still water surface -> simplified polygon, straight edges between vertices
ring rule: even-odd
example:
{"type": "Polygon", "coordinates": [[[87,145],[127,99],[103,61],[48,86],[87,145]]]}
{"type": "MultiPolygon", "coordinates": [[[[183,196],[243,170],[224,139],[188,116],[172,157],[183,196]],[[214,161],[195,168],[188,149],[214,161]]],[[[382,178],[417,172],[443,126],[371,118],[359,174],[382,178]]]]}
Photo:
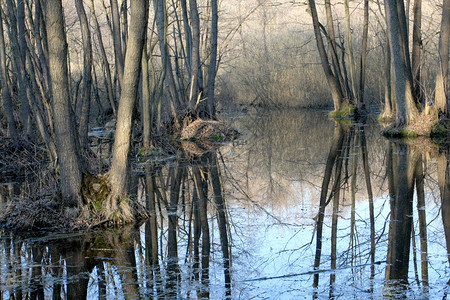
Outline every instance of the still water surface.
{"type": "Polygon", "coordinates": [[[190,145],[167,161],[135,160],[135,179],[137,198],[155,211],[151,220],[141,226],[25,239],[3,233],[0,242],[0,299],[137,299],[141,298],[188,299],[210,298],[251,299],[379,299],[383,298],[442,299],[449,293],[450,191],[448,153],[426,142],[409,145],[386,140],[379,133],[379,125],[369,120],[367,124],[340,125],[327,118],[325,112],[275,111],[222,116],[243,134],[239,139],[214,151],[202,153],[202,145],[190,145]]]}

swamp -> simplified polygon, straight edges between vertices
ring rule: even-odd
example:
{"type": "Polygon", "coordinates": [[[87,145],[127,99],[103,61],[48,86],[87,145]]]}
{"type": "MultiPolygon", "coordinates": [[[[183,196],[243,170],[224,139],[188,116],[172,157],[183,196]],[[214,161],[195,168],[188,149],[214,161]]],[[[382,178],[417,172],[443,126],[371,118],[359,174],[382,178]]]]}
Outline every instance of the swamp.
{"type": "MultiPolygon", "coordinates": [[[[2,234],[0,248],[2,299],[36,297],[44,299],[57,298],[115,299],[160,298],[179,299],[200,298],[223,299],[228,295],[232,299],[386,298],[443,299],[449,292],[450,270],[448,260],[450,237],[449,156],[430,141],[417,142],[388,140],[380,134],[380,127],[372,117],[365,123],[338,123],[328,118],[325,111],[279,111],[224,113],[223,118],[241,132],[240,137],[216,150],[188,152],[194,147],[189,147],[161,160],[155,155],[147,160],[137,156],[133,163],[133,180],[138,185],[135,197],[144,202],[145,192],[152,183],[157,200],[155,219],[134,226],[22,238],[13,234],[2,234]],[[208,190],[207,225],[211,239],[204,240],[200,212],[195,180],[197,170],[210,179],[203,189],[208,190]],[[223,188],[221,203],[217,201],[215,188],[217,184],[223,188]],[[223,247],[222,234],[228,236],[227,248],[223,247]],[[179,200],[171,197],[179,189],[179,200]],[[209,260],[205,270],[204,256],[209,260]],[[321,244],[315,242],[319,233],[321,244]],[[208,253],[203,252],[207,242],[208,253]]],[[[25,189],[17,187],[26,183],[11,183],[2,187],[4,200],[25,189]]]]}
{"type": "Polygon", "coordinates": [[[283,0],[0,0],[0,300],[21,299],[448,299],[450,291],[450,103],[449,82],[450,0],[379,1],[283,0]]]}

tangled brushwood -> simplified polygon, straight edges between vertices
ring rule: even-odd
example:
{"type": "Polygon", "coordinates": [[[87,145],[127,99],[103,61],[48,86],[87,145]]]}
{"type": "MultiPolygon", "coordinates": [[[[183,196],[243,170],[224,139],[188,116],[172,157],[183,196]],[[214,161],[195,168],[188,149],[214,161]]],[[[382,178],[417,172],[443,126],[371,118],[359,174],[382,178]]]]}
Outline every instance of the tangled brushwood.
{"type": "Polygon", "coordinates": [[[26,138],[20,136],[12,138],[8,137],[0,138],[0,166],[1,182],[6,182],[13,178],[22,177],[26,172],[35,170],[42,165],[43,161],[46,157],[44,149],[30,141],[26,138]]]}
{"type": "Polygon", "coordinates": [[[59,231],[66,230],[74,226],[74,222],[65,216],[65,215],[61,210],[57,202],[50,199],[30,200],[32,199],[22,199],[8,204],[8,205],[0,215],[0,226],[12,231],[20,233],[24,233],[48,231],[59,231]]]}

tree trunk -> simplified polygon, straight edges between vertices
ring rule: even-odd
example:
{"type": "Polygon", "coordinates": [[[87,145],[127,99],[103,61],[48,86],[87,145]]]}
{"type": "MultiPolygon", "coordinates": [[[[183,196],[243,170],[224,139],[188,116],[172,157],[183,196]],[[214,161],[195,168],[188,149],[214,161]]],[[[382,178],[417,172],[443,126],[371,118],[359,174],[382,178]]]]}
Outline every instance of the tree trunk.
{"type": "Polygon", "coordinates": [[[14,119],[12,99],[11,97],[9,84],[8,71],[6,60],[6,47],[4,38],[3,23],[3,17],[0,13],[0,70],[1,88],[3,103],[3,108],[5,112],[6,117],[8,126],[8,134],[11,138],[17,135],[17,130],[14,119]]]}
{"type": "Polygon", "coordinates": [[[215,117],[215,103],[214,99],[215,85],[216,70],[217,60],[217,51],[218,29],[218,7],[217,0],[211,0],[211,18],[210,57],[208,74],[207,93],[207,111],[210,117],[215,117]]]}
{"type": "Polygon", "coordinates": [[[164,0],[154,0],[154,4],[156,19],[156,24],[158,36],[161,55],[164,78],[168,86],[171,97],[174,113],[176,115],[176,110],[182,106],[182,103],[179,97],[176,87],[175,80],[173,74],[173,70],[171,61],[168,53],[167,44],[167,28],[168,24],[166,8],[164,0]]]}
{"type": "MultiPolygon", "coordinates": [[[[341,126],[337,126],[334,131],[333,139],[329,154],[327,159],[325,171],[324,176],[321,187],[320,201],[319,206],[319,211],[317,216],[316,227],[316,245],[314,265],[314,269],[316,270],[319,268],[321,259],[322,249],[323,224],[325,215],[325,211],[328,193],[329,185],[331,179],[332,173],[333,168],[338,157],[339,153],[342,149],[344,138],[344,134],[343,130],[341,126]]],[[[319,274],[314,274],[314,278],[313,287],[317,287],[319,283],[319,274]]]]}
{"type": "Polygon", "coordinates": [[[79,129],[80,143],[81,149],[87,149],[89,142],[88,138],[89,124],[89,119],[91,99],[92,75],[92,53],[91,36],[88,22],[82,0],[75,0],[75,5],[81,28],[83,49],[83,61],[84,63],[83,76],[82,105],[79,129]]]}
{"type": "Polygon", "coordinates": [[[102,35],[99,23],[96,16],[94,2],[93,0],[90,0],[90,5],[91,15],[93,19],[96,33],[100,51],[102,59],[102,63],[106,77],[106,85],[109,101],[112,109],[115,116],[117,116],[117,107],[115,101],[115,95],[113,89],[113,85],[111,75],[110,66],[107,57],[103,42],[102,35]]]}
{"type": "Polygon", "coordinates": [[[197,103],[199,91],[199,86],[198,82],[199,78],[200,58],[200,25],[198,9],[196,0],[189,0],[190,11],[190,15],[192,32],[192,48],[188,52],[190,51],[192,56],[191,65],[191,82],[190,91],[189,102],[191,109],[195,109],[197,103]]]}
{"type": "Polygon", "coordinates": [[[420,79],[421,52],[422,44],[421,30],[422,6],[422,0],[414,0],[413,12],[414,16],[413,34],[412,65],[412,69],[414,89],[414,96],[418,103],[423,105],[424,100],[421,92],[420,79]]]}
{"type": "Polygon", "coordinates": [[[415,171],[415,179],[417,194],[417,206],[419,225],[420,246],[421,260],[421,264],[422,282],[423,286],[428,286],[428,258],[427,235],[427,229],[425,196],[424,185],[424,180],[425,176],[423,167],[424,161],[421,155],[417,163],[415,171]]]}
{"type": "Polygon", "coordinates": [[[385,2],[385,6],[388,29],[388,35],[390,43],[390,48],[391,60],[393,61],[395,86],[396,105],[396,121],[397,125],[403,125],[413,123],[418,115],[418,111],[413,96],[409,58],[406,54],[408,50],[407,40],[405,40],[405,33],[406,27],[401,20],[405,20],[405,13],[404,9],[397,9],[398,2],[394,0],[389,0],[385,2]]]}
{"type": "Polygon", "coordinates": [[[123,88],[124,64],[124,58],[121,40],[120,21],[119,11],[118,6],[117,0],[110,0],[112,20],[112,29],[114,48],[114,52],[116,67],[116,73],[118,77],[119,81],[120,88],[123,88]]]}
{"type": "Polygon", "coordinates": [[[358,99],[359,107],[363,108],[365,104],[364,102],[365,82],[366,67],[367,53],[368,36],[369,18],[369,0],[364,0],[364,15],[363,28],[362,45],[361,52],[360,69],[360,76],[359,95],[358,99]]]}
{"type": "Polygon", "coordinates": [[[17,77],[19,97],[21,106],[21,118],[24,134],[31,134],[31,114],[27,96],[28,83],[26,79],[25,68],[25,48],[23,52],[21,46],[25,47],[24,10],[24,1],[18,1],[18,6],[16,7],[12,0],[6,0],[7,10],[9,17],[9,25],[8,30],[10,41],[10,45],[12,52],[12,59],[14,63],[14,69],[17,77]],[[18,17],[17,19],[15,13],[17,11],[18,17]],[[18,32],[18,28],[20,28],[20,32],[18,32]],[[23,41],[19,42],[20,38],[23,41]],[[20,33],[22,36],[18,37],[20,33]]]}
{"type": "MultiPolygon", "coordinates": [[[[128,157],[130,152],[131,132],[133,120],[133,111],[138,93],[139,82],[140,78],[142,53],[144,44],[147,27],[148,13],[148,0],[134,0],[131,5],[131,16],[130,27],[135,30],[130,31],[125,61],[124,78],[118,112],[117,121],[113,151],[113,157],[111,169],[109,172],[109,178],[111,186],[111,195],[107,210],[115,211],[118,207],[118,201],[120,197],[126,196],[130,175],[130,165],[128,157]]],[[[133,217],[124,215],[124,217],[133,217]]]]}
{"type": "Polygon", "coordinates": [[[439,66],[438,71],[436,76],[435,99],[435,105],[438,111],[448,114],[448,74],[449,52],[450,24],[450,0],[444,0],[443,5],[441,27],[439,42],[439,66]]]}
{"type": "Polygon", "coordinates": [[[70,100],[67,63],[67,45],[65,33],[65,25],[63,19],[63,12],[61,0],[47,0],[45,9],[49,56],[53,110],[53,116],[55,128],[55,137],[60,169],[60,182],[63,204],[67,207],[82,206],[81,191],[81,184],[82,176],[80,160],[78,155],[77,136],[74,127],[74,118],[70,100]]]}
{"type": "Polygon", "coordinates": [[[339,110],[343,101],[343,98],[339,84],[336,78],[333,74],[328,61],[328,58],[320,31],[319,22],[315,2],[315,0],[310,0],[309,3],[313,24],[314,32],[317,45],[321,62],[328,84],[330,88],[335,110],[339,110]]]}
{"type": "MultiPolygon", "coordinates": [[[[344,0],[345,8],[346,27],[347,53],[349,62],[351,91],[353,96],[357,98],[356,87],[356,68],[355,61],[353,53],[352,30],[351,29],[350,17],[349,0],[344,0]]],[[[363,41],[363,46],[364,44],[364,39],[363,41]]]]}

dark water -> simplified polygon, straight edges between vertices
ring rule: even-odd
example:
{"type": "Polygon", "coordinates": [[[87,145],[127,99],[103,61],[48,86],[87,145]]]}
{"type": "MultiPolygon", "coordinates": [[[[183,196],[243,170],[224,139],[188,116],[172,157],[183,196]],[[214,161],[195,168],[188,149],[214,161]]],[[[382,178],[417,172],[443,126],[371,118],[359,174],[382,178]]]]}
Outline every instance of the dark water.
{"type": "MultiPolygon", "coordinates": [[[[0,281],[1,299],[59,299],[137,299],[141,298],[168,299],[230,298],[235,299],[379,299],[383,298],[442,299],[449,293],[450,189],[448,153],[426,142],[417,142],[413,145],[388,141],[379,135],[379,125],[369,120],[369,125],[349,124],[338,125],[327,119],[324,112],[278,111],[222,116],[244,134],[237,141],[200,156],[184,151],[166,161],[137,159],[134,180],[138,199],[155,211],[150,221],[140,226],[80,234],[54,235],[41,238],[22,239],[3,233],[0,242],[0,281]]],[[[190,145],[185,148],[200,154],[203,145],[190,145]]],[[[12,190],[3,189],[1,200],[5,201],[12,190]]]]}

